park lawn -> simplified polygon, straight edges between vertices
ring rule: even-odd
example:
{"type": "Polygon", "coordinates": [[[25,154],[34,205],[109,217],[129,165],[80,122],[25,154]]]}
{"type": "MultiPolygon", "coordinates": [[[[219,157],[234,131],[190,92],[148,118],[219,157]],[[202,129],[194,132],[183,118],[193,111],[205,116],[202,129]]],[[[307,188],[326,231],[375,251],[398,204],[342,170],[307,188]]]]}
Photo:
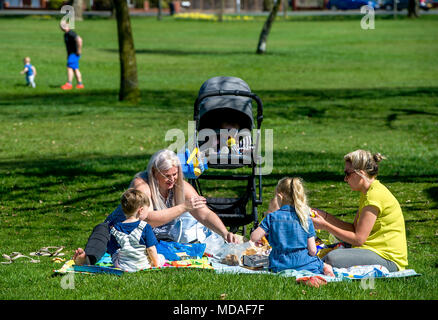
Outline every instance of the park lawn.
{"type": "MultiPolygon", "coordinates": [[[[311,204],[352,222],[359,199],[343,181],[343,154],[359,148],[382,152],[388,159],[381,163],[379,178],[398,198],[405,216],[410,268],[422,273],[421,277],[376,281],[374,289],[364,290],[359,282],[330,284],[319,289],[298,286],[292,278],[260,275],[221,275],[205,270],[166,270],[114,276],[75,276],[75,290],[62,290],[60,277],[52,277],[52,270],[61,266],[42,256],[38,265],[19,261],[11,265],[0,265],[0,299],[218,299],[225,292],[228,299],[306,299],[438,299],[437,257],[438,215],[438,87],[436,55],[438,51],[438,20],[432,16],[413,20],[376,19],[376,30],[360,30],[360,19],[344,21],[276,21],[269,37],[267,55],[259,56],[254,54],[263,21],[215,23],[148,18],[132,18],[142,101],[136,106],[117,101],[119,77],[116,25],[113,19],[96,19],[77,22],[76,29],[85,42],[81,66],[86,90],[61,93],[59,86],[65,82],[65,51],[57,19],[28,17],[0,19],[0,185],[0,246],[2,254],[17,251],[27,254],[45,246],[64,246],[68,258],[78,246],[84,246],[92,228],[117,206],[119,197],[135,173],[144,169],[150,156],[159,149],[167,147],[172,141],[164,141],[168,129],[180,129],[187,133],[187,121],[192,120],[193,104],[200,86],[208,78],[219,75],[236,76],[245,80],[264,103],[264,121],[261,129],[272,129],[274,136],[274,166],[271,174],[263,177],[263,203],[259,211],[265,210],[279,178],[287,175],[304,177],[311,204]],[[36,89],[26,88],[21,74],[23,56],[30,56],[38,71],[36,89]]],[[[225,194],[220,185],[208,187],[207,191],[225,194]]]]}

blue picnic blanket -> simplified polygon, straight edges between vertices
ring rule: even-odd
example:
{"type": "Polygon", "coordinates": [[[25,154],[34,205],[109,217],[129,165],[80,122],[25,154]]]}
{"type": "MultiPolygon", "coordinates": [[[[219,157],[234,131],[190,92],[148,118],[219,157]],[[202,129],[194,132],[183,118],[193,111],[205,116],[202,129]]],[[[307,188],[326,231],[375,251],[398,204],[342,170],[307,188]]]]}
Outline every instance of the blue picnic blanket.
{"type": "MultiPolygon", "coordinates": [[[[163,255],[167,261],[178,261],[182,260],[181,255],[185,255],[187,258],[194,259],[198,259],[202,258],[207,244],[196,243],[192,244],[162,241],[160,240],[156,246],[157,252],[163,255]]],[[[59,273],[69,272],[92,273],[105,273],[118,275],[122,275],[124,271],[114,267],[110,253],[105,253],[103,257],[97,261],[95,265],[87,265],[79,266],[75,265],[69,261],[59,270],[53,270],[59,273]]]]}
{"type": "Polygon", "coordinates": [[[173,261],[178,261],[182,259],[177,253],[184,253],[188,256],[192,257],[201,258],[203,255],[206,247],[206,243],[192,243],[194,244],[187,243],[169,242],[160,240],[156,247],[158,253],[163,254],[166,260],[173,261]]]}
{"type": "MultiPolygon", "coordinates": [[[[162,254],[166,260],[171,261],[180,261],[181,259],[180,254],[185,254],[190,257],[197,258],[202,258],[207,244],[199,243],[188,244],[186,243],[181,243],[164,241],[160,240],[156,246],[157,253],[162,254]]],[[[95,264],[101,266],[112,265],[111,254],[107,253],[95,264]]]]}

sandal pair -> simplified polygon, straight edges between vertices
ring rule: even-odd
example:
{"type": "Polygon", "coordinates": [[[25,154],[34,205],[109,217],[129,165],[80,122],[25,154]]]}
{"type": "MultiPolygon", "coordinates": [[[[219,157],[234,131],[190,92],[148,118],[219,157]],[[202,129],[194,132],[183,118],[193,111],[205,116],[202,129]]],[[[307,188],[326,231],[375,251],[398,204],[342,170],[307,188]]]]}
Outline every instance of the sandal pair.
{"type": "Polygon", "coordinates": [[[62,246],[58,247],[54,246],[47,246],[49,247],[44,247],[35,252],[30,253],[31,256],[46,256],[53,257],[62,256],[66,255],[63,253],[59,253],[66,247],[62,246]]]}
{"type": "MultiPolygon", "coordinates": [[[[54,246],[50,246],[48,247],[44,247],[35,252],[30,253],[29,255],[32,256],[39,256],[58,257],[63,256],[66,254],[60,252],[65,248],[64,246],[58,247],[54,246]]],[[[4,258],[8,261],[2,262],[0,262],[2,264],[10,264],[16,260],[20,258],[25,258],[29,259],[29,262],[34,263],[38,263],[41,261],[32,258],[23,254],[19,252],[11,252],[13,253],[9,255],[5,254],[2,254],[3,258],[4,258]]]]}
{"type": "Polygon", "coordinates": [[[29,259],[29,262],[34,263],[39,263],[40,261],[41,260],[36,260],[23,254],[19,252],[12,252],[12,255],[2,254],[2,257],[9,261],[3,262],[0,263],[4,264],[10,264],[16,260],[20,258],[25,258],[29,259]]]}

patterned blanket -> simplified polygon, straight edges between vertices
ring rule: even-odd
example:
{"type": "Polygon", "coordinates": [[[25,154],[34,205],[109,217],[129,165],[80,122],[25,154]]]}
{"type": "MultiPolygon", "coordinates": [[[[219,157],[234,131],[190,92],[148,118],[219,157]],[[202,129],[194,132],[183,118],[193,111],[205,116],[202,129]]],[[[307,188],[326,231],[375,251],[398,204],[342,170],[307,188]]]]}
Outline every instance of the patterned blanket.
{"type": "Polygon", "coordinates": [[[325,276],[327,275],[316,274],[306,270],[298,270],[290,269],[275,273],[271,272],[266,269],[256,270],[249,269],[241,266],[228,266],[220,263],[218,260],[210,259],[215,272],[220,273],[235,273],[258,274],[267,274],[288,277],[293,277],[297,279],[306,277],[317,276],[317,275],[323,277],[328,282],[335,282],[357,280],[375,278],[395,278],[415,276],[419,276],[422,275],[417,273],[412,269],[408,269],[396,272],[389,272],[384,266],[378,265],[355,266],[348,268],[333,268],[333,271],[336,277],[325,276]]]}
{"type": "MultiPolygon", "coordinates": [[[[152,267],[140,271],[157,270],[165,268],[184,268],[213,269],[213,268],[207,257],[203,257],[206,245],[204,244],[183,244],[175,242],[170,242],[160,241],[156,246],[158,253],[163,254],[166,259],[166,263],[161,267],[152,267]]],[[[80,266],[76,265],[72,259],[68,261],[59,269],[53,272],[63,274],[68,273],[80,273],[87,274],[104,273],[118,275],[120,276],[124,274],[123,270],[114,267],[109,253],[107,253],[94,265],[86,265],[80,266]]]]}
{"type": "MultiPolygon", "coordinates": [[[[157,245],[157,252],[165,256],[166,262],[162,268],[152,267],[140,271],[160,270],[166,268],[192,268],[213,270],[217,273],[228,273],[267,274],[288,277],[293,277],[297,279],[319,275],[329,282],[335,282],[377,278],[395,278],[417,276],[422,275],[417,273],[412,269],[408,269],[396,272],[390,272],[384,267],[379,265],[359,266],[355,266],[348,268],[332,268],[336,277],[332,277],[313,273],[305,270],[299,270],[289,269],[274,274],[266,269],[251,269],[241,266],[230,266],[220,263],[220,260],[204,256],[206,244],[184,244],[173,242],[168,242],[160,241],[157,245]]],[[[113,266],[110,255],[107,253],[94,265],[76,266],[73,260],[69,260],[59,269],[53,272],[62,274],[69,273],[82,273],[86,274],[107,273],[121,276],[126,272],[113,266]]]]}

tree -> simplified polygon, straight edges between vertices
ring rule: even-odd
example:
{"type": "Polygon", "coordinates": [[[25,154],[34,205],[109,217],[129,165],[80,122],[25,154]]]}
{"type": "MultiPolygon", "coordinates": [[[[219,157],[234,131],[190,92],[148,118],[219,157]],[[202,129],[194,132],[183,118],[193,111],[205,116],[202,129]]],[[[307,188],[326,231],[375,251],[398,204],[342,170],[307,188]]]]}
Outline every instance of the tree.
{"type": "Polygon", "coordinates": [[[162,5],[161,0],[158,0],[158,8],[157,19],[161,21],[162,19],[162,5]]]}
{"type": "Polygon", "coordinates": [[[219,22],[223,22],[224,11],[225,5],[225,0],[220,0],[220,4],[218,16],[218,20],[219,22]]]}
{"type": "Polygon", "coordinates": [[[138,82],[136,58],[132,33],[128,6],[126,0],[114,0],[114,4],[116,16],[119,47],[120,71],[120,81],[119,100],[124,101],[128,101],[136,103],[140,100],[140,92],[138,86],[138,82]]]}
{"type": "Polygon", "coordinates": [[[281,3],[281,0],[276,0],[273,7],[269,14],[267,19],[265,22],[260,35],[256,53],[259,54],[264,54],[266,51],[266,45],[268,36],[273,23],[274,22],[279,8],[281,3]]]}
{"type": "Polygon", "coordinates": [[[82,21],[83,19],[83,0],[74,0],[73,2],[73,6],[75,14],[75,17],[76,21],[82,21]]]}
{"type": "Polygon", "coordinates": [[[419,5],[418,0],[409,0],[408,3],[408,17],[413,18],[415,18],[419,16],[419,5]]]}

